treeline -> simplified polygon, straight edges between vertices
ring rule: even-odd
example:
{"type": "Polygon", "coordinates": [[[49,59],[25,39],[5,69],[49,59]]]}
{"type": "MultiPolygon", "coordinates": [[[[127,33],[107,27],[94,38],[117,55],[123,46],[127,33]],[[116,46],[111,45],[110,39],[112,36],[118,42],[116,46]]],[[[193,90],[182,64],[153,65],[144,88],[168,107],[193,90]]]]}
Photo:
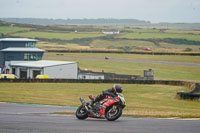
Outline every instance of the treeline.
{"type": "Polygon", "coordinates": [[[126,24],[130,25],[132,24],[137,25],[141,25],[150,24],[150,22],[149,21],[145,21],[134,19],[106,19],[102,18],[98,19],[52,19],[34,18],[0,18],[0,20],[13,23],[31,24],[42,25],[126,25],[126,24]]]}
{"type": "Polygon", "coordinates": [[[13,23],[18,24],[22,24],[27,25],[25,24],[40,25],[93,25],[112,26],[121,26],[130,27],[148,28],[167,29],[185,29],[196,30],[200,30],[200,23],[151,23],[150,21],[146,21],[134,19],[106,19],[102,18],[98,19],[56,19],[30,18],[0,18],[0,23],[1,25],[1,21],[13,23]]]}

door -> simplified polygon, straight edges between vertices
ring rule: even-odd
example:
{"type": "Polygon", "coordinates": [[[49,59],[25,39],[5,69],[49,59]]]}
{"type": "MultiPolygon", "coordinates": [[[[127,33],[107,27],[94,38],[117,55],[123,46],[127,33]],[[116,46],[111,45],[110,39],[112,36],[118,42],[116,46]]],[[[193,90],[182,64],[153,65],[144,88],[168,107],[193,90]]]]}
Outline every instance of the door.
{"type": "Polygon", "coordinates": [[[16,74],[16,69],[14,68],[12,68],[12,74],[16,74]]]}
{"type": "Polygon", "coordinates": [[[23,79],[27,79],[27,70],[20,70],[20,78],[23,79]]]}
{"type": "Polygon", "coordinates": [[[33,78],[36,78],[37,75],[41,75],[41,70],[33,70],[33,78]]]}

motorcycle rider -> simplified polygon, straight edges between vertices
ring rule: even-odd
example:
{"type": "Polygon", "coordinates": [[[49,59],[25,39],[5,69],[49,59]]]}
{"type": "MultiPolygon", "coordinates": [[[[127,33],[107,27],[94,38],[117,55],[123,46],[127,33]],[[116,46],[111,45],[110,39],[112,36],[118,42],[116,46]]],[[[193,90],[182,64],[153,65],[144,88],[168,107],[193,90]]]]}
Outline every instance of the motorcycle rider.
{"type": "MultiPolygon", "coordinates": [[[[103,93],[99,95],[95,98],[91,100],[91,105],[90,103],[91,109],[93,107],[94,103],[98,102],[102,100],[107,96],[112,96],[113,97],[117,96],[117,93],[122,93],[123,90],[121,85],[119,84],[114,84],[113,87],[102,92],[103,93]]],[[[89,110],[89,112],[93,115],[97,115],[97,113],[92,110],[89,110]]]]}

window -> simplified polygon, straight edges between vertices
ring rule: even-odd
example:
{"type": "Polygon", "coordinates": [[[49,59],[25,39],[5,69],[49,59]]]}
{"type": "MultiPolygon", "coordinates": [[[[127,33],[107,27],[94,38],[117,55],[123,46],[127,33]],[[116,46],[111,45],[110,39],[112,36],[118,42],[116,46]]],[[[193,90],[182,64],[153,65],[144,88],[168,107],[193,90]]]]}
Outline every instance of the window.
{"type": "Polygon", "coordinates": [[[8,56],[9,59],[14,59],[14,56],[8,56]]]}
{"type": "Polygon", "coordinates": [[[28,58],[29,54],[27,53],[25,53],[24,56],[24,60],[28,60],[28,58]]]}
{"type": "Polygon", "coordinates": [[[31,60],[41,60],[42,58],[42,54],[36,53],[24,53],[24,60],[30,61],[31,60]]]}
{"type": "Polygon", "coordinates": [[[35,42],[26,42],[25,47],[35,47],[35,42]]]}

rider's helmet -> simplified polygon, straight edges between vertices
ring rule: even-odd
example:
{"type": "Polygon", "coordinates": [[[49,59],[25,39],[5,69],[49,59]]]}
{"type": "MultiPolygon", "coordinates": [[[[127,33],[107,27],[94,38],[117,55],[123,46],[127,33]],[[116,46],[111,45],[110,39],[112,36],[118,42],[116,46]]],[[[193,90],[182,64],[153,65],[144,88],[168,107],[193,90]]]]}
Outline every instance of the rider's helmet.
{"type": "Polygon", "coordinates": [[[121,85],[119,84],[114,84],[113,87],[115,93],[122,93],[123,90],[121,85]]]}

